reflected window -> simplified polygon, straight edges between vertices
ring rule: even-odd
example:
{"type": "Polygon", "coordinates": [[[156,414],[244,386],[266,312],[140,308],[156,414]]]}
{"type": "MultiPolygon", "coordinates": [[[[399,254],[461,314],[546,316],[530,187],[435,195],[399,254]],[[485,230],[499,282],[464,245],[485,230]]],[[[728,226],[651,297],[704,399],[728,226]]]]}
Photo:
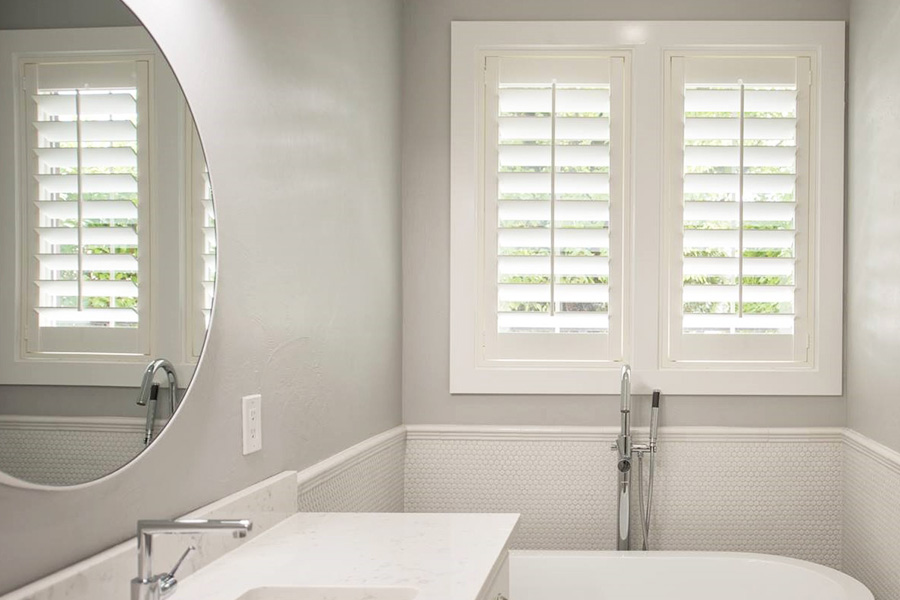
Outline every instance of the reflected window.
{"type": "Polygon", "coordinates": [[[0,161],[0,277],[10,285],[0,286],[0,338],[16,342],[0,349],[0,384],[85,385],[131,387],[139,384],[142,370],[153,357],[165,357],[175,364],[180,379],[187,383],[200,354],[211,315],[216,274],[216,222],[209,176],[197,129],[174,74],[144,30],[92,28],[31,32],[2,32],[0,72],[9,67],[8,85],[0,83],[0,147],[10,159],[0,161]]]}
{"type": "Polygon", "coordinates": [[[149,118],[146,98],[149,93],[148,60],[68,60],[63,57],[46,57],[43,61],[23,64],[25,98],[19,114],[25,141],[25,191],[27,282],[24,291],[26,347],[29,353],[86,353],[145,354],[148,350],[147,324],[150,280],[148,276],[149,236],[147,167],[149,143],[149,118]]]}

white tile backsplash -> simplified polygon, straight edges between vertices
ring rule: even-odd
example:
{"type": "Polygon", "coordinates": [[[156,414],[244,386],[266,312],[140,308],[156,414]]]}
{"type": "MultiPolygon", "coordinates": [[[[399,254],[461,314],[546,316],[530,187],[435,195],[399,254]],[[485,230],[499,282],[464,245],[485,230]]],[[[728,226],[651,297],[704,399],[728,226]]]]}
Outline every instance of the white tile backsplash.
{"type": "Polygon", "coordinates": [[[897,600],[900,596],[900,455],[852,431],[848,431],[844,451],[843,502],[843,570],[868,586],[878,600],[897,600]]]}
{"type": "Polygon", "coordinates": [[[297,483],[297,504],[299,512],[404,512],[404,464],[406,433],[405,428],[401,426],[364,441],[312,468],[299,473],[297,483]]]}
{"type": "Polygon", "coordinates": [[[36,484],[55,485],[74,485],[100,478],[119,469],[143,451],[144,419],[125,417],[41,417],[12,415],[0,417],[0,470],[13,477],[36,484]]]}
{"type": "MultiPolygon", "coordinates": [[[[838,568],[841,560],[841,430],[733,430],[718,428],[684,428],[662,431],[657,461],[651,536],[652,549],[758,552],[795,557],[838,568]]],[[[412,512],[520,512],[522,517],[511,547],[518,549],[610,550],[615,548],[616,479],[614,454],[609,448],[616,431],[606,428],[480,428],[409,426],[406,465],[406,510],[412,512]]],[[[637,472],[635,468],[632,548],[640,548],[637,502],[637,472]]]]}

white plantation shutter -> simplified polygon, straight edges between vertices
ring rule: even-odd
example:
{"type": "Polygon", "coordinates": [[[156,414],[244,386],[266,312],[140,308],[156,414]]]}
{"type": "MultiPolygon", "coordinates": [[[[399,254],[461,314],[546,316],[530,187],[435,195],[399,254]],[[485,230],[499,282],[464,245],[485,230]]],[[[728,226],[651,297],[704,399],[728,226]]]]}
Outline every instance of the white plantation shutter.
{"type": "Polygon", "coordinates": [[[143,354],[148,351],[149,290],[147,214],[148,62],[144,60],[73,60],[49,58],[24,65],[24,90],[20,121],[26,150],[27,227],[26,232],[28,267],[24,295],[27,347],[29,353],[143,354]]]}
{"type": "Polygon", "coordinates": [[[192,249],[189,268],[192,299],[190,320],[191,324],[191,338],[192,356],[199,357],[209,322],[214,292],[216,273],[216,245],[215,212],[209,174],[200,139],[192,118],[188,116],[189,191],[188,196],[191,231],[190,241],[192,249]]]}
{"type": "Polygon", "coordinates": [[[812,66],[808,57],[738,57],[674,56],[669,65],[668,147],[669,199],[666,225],[669,257],[668,355],[673,361],[801,363],[807,361],[814,271],[810,249],[810,126],[812,66]]]}
{"type": "Polygon", "coordinates": [[[486,57],[485,66],[484,243],[483,349],[486,359],[537,361],[609,361],[622,356],[622,216],[624,198],[623,169],[624,58],[591,54],[575,56],[516,56],[486,57]]]}

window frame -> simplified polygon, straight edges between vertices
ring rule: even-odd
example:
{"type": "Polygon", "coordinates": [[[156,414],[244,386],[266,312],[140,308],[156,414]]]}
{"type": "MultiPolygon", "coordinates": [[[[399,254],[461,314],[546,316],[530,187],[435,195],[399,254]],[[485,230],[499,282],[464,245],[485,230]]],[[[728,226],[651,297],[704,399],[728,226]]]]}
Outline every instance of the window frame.
{"type": "Polygon", "coordinates": [[[618,393],[620,368],[624,362],[631,364],[635,393],[646,393],[658,387],[671,394],[714,395],[838,395],[842,394],[842,362],[843,246],[834,240],[843,240],[843,173],[845,23],[841,21],[795,22],[694,22],[680,21],[612,22],[582,21],[578,22],[453,22],[451,34],[451,120],[450,393],[455,394],[591,394],[618,393]],[[532,368],[520,366],[486,366],[478,360],[479,339],[476,290],[483,273],[477,265],[483,255],[476,201],[482,166],[476,156],[479,116],[477,56],[487,49],[598,49],[630,52],[632,56],[630,177],[631,203],[626,214],[626,304],[631,314],[624,323],[624,359],[595,368],[532,368]],[[668,325],[668,257],[663,239],[666,204],[666,147],[664,132],[665,53],[715,49],[732,51],[737,47],[808,53],[817,65],[818,78],[811,92],[817,99],[816,134],[817,164],[810,182],[818,192],[810,218],[816,229],[811,251],[817,265],[830,265],[816,273],[814,314],[808,328],[813,341],[810,364],[802,366],[719,365],[673,364],[667,360],[664,330],[668,325]]]}
{"type": "MultiPolygon", "coordinates": [[[[628,85],[629,53],[600,50],[579,52],[563,51],[564,59],[593,59],[606,61],[609,71],[611,112],[623,114],[621,119],[610,119],[610,199],[607,203],[609,207],[609,306],[610,324],[607,333],[561,335],[549,333],[502,334],[497,332],[497,311],[486,311],[487,307],[497,305],[498,297],[493,294],[494,285],[487,285],[487,276],[479,281],[478,310],[485,318],[483,353],[479,361],[489,368],[498,364],[544,368],[579,368],[588,364],[580,355],[589,346],[603,347],[607,355],[621,357],[623,338],[621,324],[624,320],[624,260],[622,254],[626,246],[622,237],[624,230],[624,209],[628,206],[627,146],[629,117],[625,108],[628,85]],[[566,352],[567,356],[551,362],[541,359],[541,352],[551,344],[557,352],[566,352]],[[516,358],[508,354],[509,336],[520,336],[525,338],[516,358]],[[566,349],[565,341],[580,342],[566,349]]],[[[503,59],[559,59],[560,51],[522,51],[505,49],[501,52],[493,51],[479,52],[478,61],[486,63],[486,79],[499,76],[498,69],[503,59]]],[[[478,212],[488,219],[499,210],[498,181],[494,174],[484,172],[479,192],[478,212]]],[[[486,120],[485,127],[478,129],[477,147],[485,149],[478,159],[479,163],[487,159],[488,149],[499,151],[498,125],[492,126],[488,132],[486,120]]],[[[499,256],[482,245],[482,268],[494,283],[498,274],[499,256]]],[[[499,99],[488,94],[486,85],[481,105],[499,99]]],[[[485,244],[489,228],[485,226],[480,231],[480,243],[485,244]]],[[[609,362],[610,358],[598,358],[596,362],[609,362]]],[[[492,171],[500,166],[492,164],[492,171]]],[[[489,116],[482,113],[483,120],[489,116]]]]}
{"type": "Polygon", "coordinates": [[[665,72],[664,111],[666,170],[664,223],[668,224],[663,229],[663,268],[668,275],[664,295],[667,308],[664,312],[661,346],[662,364],[671,369],[700,368],[714,370],[773,370],[805,368],[813,364],[809,350],[815,347],[808,324],[815,321],[815,296],[809,297],[805,290],[814,289],[818,278],[816,257],[814,252],[816,227],[810,227],[810,219],[815,217],[818,200],[815,187],[815,172],[818,162],[817,142],[818,130],[808,125],[817,120],[817,96],[810,93],[817,79],[817,63],[809,51],[794,52],[788,57],[783,50],[733,49],[705,48],[664,52],[665,72]],[[711,58],[785,58],[801,61],[807,62],[808,80],[798,71],[796,80],[798,103],[797,127],[795,132],[797,153],[795,197],[795,248],[799,249],[795,258],[795,272],[806,276],[793,284],[797,290],[795,331],[790,340],[778,340],[773,337],[742,334],[733,338],[726,335],[699,335],[697,340],[689,341],[683,338],[681,312],[683,300],[678,292],[683,278],[682,226],[683,214],[680,205],[683,201],[684,142],[683,103],[676,100],[676,78],[684,78],[685,60],[711,58]],[[753,356],[755,347],[766,347],[768,351],[793,354],[794,360],[769,360],[733,356],[723,361],[700,358],[675,357],[676,352],[687,354],[700,352],[707,355],[713,352],[739,351],[737,342],[746,335],[749,349],[743,350],[753,356]],[[806,106],[801,108],[800,99],[806,100],[806,106]]]}
{"type": "MultiPolygon", "coordinates": [[[[32,312],[38,293],[33,287],[34,266],[32,262],[39,238],[34,231],[40,224],[34,220],[38,216],[32,206],[35,183],[30,180],[33,157],[29,157],[28,127],[33,122],[28,109],[17,103],[16,108],[18,153],[19,163],[16,167],[23,184],[16,201],[23,214],[22,238],[20,248],[25,250],[19,284],[22,301],[19,331],[24,359],[36,359],[80,353],[87,359],[94,360],[109,356],[146,356],[150,346],[150,317],[152,309],[153,286],[147,284],[139,305],[139,325],[132,331],[122,331],[88,328],[44,328],[39,327],[39,318],[32,312]],[[130,351],[113,351],[107,343],[123,345],[119,338],[134,338],[130,351]],[[70,351],[61,348],[86,343],[98,347],[93,351],[70,351]],[[48,336],[47,347],[43,347],[44,336],[48,336]]],[[[138,80],[135,85],[139,93],[136,104],[136,142],[147,145],[147,149],[137,155],[138,173],[137,184],[139,200],[137,237],[141,255],[137,260],[142,279],[149,279],[152,256],[150,217],[152,206],[149,181],[152,170],[150,166],[153,142],[151,132],[154,120],[150,115],[150,104],[154,87],[150,81],[153,64],[153,54],[125,53],[46,52],[37,55],[20,56],[16,66],[24,81],[32,79],[44,64],[79,65],[89,63],[133,63],[138,80]]],[[[26,99],[30,91],[24,84],[17,96],[17,100],[26,99]]]]}
{"type": "Polygon", "coordinates": [[[184,310],[186,266],[181,259],[187,247],[183,206],[185,202],[183,176],[171,178],[160,175],[162,161],[173,160],[185,165],[183,117],[187,111],[178,83],[152,39],[142,27],[113,27],[108,28],[0,31],[0,140],[0,157],[4,162],[0,210],[0,280],[16,283],[0,287],[0,385],[77,385],[133,387],[138,384],[148,361],[159,354],[171,359],[183,381],[190,381],[197,359],[189,352],[188,336],[183,334],[186,317],[184,310]],[[23,134],[19,121],[21,106],[20,64],[29,61],[39,61],[56,56],[148,60],[150,91],[147,98],[149,119],[172,133],[161,137],[151,124],[149,135],[149,202],[148,269],[142,276],[150,280],[150,294],[141,298],[149,304],[148,319],[151,334],[145,352],[134,354],[65,354],[27,352],[24,344],[25,304],[23,285],[27,285],[26,217],[23,204],[24,184],[23,134]],[[173,327],[157,333],[155,325],[170,319],[173,327]],[[175,215],[175,222],[161,225],[170,214],[175,215]],[[175,266],[164,269],[163,264],[175,266]]]}

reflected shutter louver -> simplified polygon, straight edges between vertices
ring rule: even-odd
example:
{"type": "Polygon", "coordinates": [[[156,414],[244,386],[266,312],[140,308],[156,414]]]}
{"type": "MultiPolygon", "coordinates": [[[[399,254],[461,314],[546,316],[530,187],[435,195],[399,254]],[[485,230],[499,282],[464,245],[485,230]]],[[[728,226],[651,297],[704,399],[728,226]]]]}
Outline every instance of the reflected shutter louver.
{"type": "Polygon", "coordinates": [[[192,300],[190,320],[192,324],[192,356],[199,357],[209,324],[215,287],[216,271],[216,232],[215,211],[209,173],[199,136],[192,119],[187,119],[189,132],[188,143],[190,182],[189,197],[193,226],[191,238],[192,251],[190,269],[191,274],[192,300]]]}
{"type": "Polygon", "coordinates": [[[142,264],[145,233],[146,103],[148,68],[146,61],[28,63],[24,67],[24,129],[26,138],[30,269],[31,284],[28,290],[28,352],[143,353],[147,338],[141,326],[148,289],[142,264]]]}

